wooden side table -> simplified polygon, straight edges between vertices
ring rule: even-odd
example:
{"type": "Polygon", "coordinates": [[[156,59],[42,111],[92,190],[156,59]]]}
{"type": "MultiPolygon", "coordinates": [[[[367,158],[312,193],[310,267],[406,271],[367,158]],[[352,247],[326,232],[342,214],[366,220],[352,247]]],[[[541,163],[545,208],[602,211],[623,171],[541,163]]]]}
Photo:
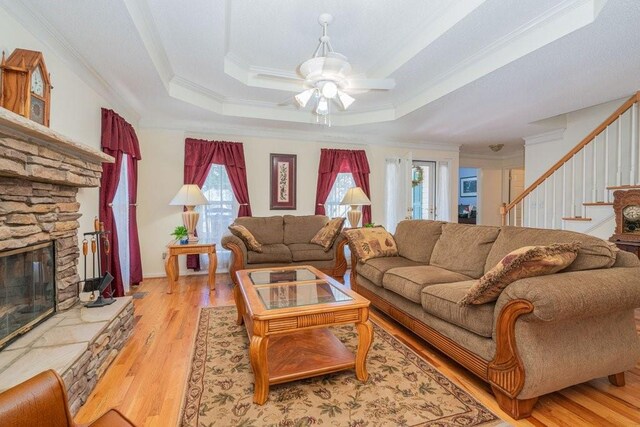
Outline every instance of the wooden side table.
{"type": "Polygon", "coordinates": [[[215,273],[217,266],[216,245],[213,243],[194,243],[182,245],[174,242],[167,245],[167,256],[165,262],[165,269],[168,279],[168,284],[167,293],[171,294],[179,277],[178,255],[188,255],[207,254],[209,258],[208,277],[208,283],[211,291],[215,290],[215,273]]]}
{"type": "Polygon", "coordinates": [[[630,252],[634,254],[640,258],[640,241],[626,241],[616,240],[618,241],[613,241],[619,249],[625,251],[630,252]]]}

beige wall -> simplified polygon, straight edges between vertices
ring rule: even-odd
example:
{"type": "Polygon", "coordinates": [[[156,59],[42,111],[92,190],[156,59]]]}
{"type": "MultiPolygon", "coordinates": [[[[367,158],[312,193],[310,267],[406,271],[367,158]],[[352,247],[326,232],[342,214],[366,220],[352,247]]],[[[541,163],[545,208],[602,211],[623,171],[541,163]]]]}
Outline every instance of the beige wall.
{"type": "MultiPolygon", "coordinates": [[[[51,81],[54,88],[51,93],[51,104],[50,127],[55,130],[79,142],[95,148],[100,148],[101,122],[101,107],[112,108],[109,103],[79,77],[74,71],[73,67],[66,62],[52,49],[37,39],[25,28],[0,8],[0,51],[5,51],[8,56],[16,48],[21,48],[39,51],[43,52],[48,71],[51,75],[51,81]]],[[[83,216],[79,219],[80,225],[79,236],[85,231],[93,230],[93,218],[98,215],[98,188],[79,189],[78,200],[81,205],[80,211],[83,216]]],[[[80,271],[82,271],[83,262],[81,258],[80,271]]]]}
{"type": "MultiPolygon", "coordinates": [[[[372,172],[370,178],[373,222],[384,223],[384,170],[386,157],[403,156],[411,150],[414,158],[429,160],[449,160],[451,164],[451,183],[457,183],[458,151],[421,150],[390,146],[322,143],[324,142],[222,135],[185,133],[181,131],[158,129],[139,129],[138,134],[141,144],[143,160],[140,164],[139,181],[138,214],[144,276],[149,277],[165,275],[161,257],[173,228],[181,223],[180,207],[167,205],[183,183],[184,137],[243,142],[248,171],[247,176],[253,216],[262,216],[292,214],[314,214],[317,173],[321,148],[362,149],[366,150],[372,172]],[[269,211],[269,153],[296,154],[298,170],[297,183],[297,211],[269,211]]],[[[456,212],[457,185],[452,185],[452,212],[456,212]]],[[[181,270],[184,270],[184,260],[181,260],[181,270]]]]}

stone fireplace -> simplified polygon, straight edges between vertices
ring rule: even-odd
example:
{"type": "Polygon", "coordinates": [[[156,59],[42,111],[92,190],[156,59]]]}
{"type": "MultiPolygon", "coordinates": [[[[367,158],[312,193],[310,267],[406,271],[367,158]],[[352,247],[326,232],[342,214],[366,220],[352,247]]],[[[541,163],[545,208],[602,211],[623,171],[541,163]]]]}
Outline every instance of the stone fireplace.
{"type": "Polygon", "coordinates": [[[67,386],[73,413],[79,408],[129,336],[133,326],[133,305],[130,297],[124,297],[107,307],[88,309],[79,304],[79,288],[81,279],[78,273],[79,250],[78,237],[80,206],[76,198],[79,188],[99,186],[103,162],[113,162],[112,157],[4,109],[0,109],[0,391],[18,383],[45,369],[55,369],[63,378],[67,386]],[[2,324],[14,326],[21,320],[26,320],[24,328],[12,334],[5,343],[2,338],[2,324]],[[23,256],[33,249],[49,248],[51,255],[39,253],[23,256]],[[53,316],[36,327],[35,322],[44,320],[54,312],[53,316]]]}

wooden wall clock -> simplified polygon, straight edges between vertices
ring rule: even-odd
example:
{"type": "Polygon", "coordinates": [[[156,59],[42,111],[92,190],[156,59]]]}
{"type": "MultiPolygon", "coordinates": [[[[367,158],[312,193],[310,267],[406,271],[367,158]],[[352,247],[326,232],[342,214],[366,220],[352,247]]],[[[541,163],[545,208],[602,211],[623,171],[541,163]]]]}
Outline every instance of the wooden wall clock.
{"type": "Polygon", "coordinates": [[[613,206],[615,215],[616,225],[615,231],[613,235],[610,239],[612,241],[640,241],[640,190],[616,190],[614,193],[614,201],[613,206]]]}
{"type": "Polygon", "coordinates": [[[50,98],[51,84],[42,53],[24,49],[15,49],[6,60],[3,53],[0,68],[2,77],[0,95],[0,106],[19,114],[45,126],[49,127],[50,107],[50,98]]]}

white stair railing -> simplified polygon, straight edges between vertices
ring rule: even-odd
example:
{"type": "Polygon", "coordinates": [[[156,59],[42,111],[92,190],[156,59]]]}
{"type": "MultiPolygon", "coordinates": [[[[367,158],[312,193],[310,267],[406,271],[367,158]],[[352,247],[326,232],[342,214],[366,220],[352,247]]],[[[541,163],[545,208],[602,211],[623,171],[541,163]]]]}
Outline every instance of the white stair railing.
{"type": "Polygon", "coordinates": [[[613,191],[619,189],[640,188],[640,153],[639,110],[640,92],[637,92],[575,147],[510,203],[501,206],[502,224],[529,227],[556,228],[564,229],[568,221],[590,221],[588,214],[588,206],[611,205],[613,191]]]}

